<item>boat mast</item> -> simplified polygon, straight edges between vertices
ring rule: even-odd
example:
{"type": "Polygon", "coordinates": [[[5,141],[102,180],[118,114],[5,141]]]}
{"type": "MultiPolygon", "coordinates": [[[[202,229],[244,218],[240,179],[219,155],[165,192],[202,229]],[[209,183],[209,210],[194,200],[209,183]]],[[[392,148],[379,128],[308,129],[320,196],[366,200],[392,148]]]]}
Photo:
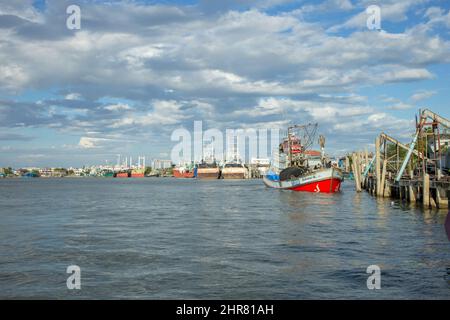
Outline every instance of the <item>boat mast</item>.
{"type": "Polygon", "coordinates": [[[290,130],[291,132],[292,127],[288,127],[288,153],[289,167],[292,166],[292,160],[291,143],[291,135],[290,130]]]}

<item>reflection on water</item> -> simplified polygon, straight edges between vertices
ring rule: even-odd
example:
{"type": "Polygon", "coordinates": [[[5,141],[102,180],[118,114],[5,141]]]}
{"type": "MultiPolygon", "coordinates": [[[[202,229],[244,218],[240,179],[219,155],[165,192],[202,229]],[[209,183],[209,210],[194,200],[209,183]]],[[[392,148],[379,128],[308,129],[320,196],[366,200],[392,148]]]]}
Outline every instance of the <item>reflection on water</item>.
{"type": "Polygon", "coordinates": [[[164,179],[52,179],[21,180],[0,180],[0,298],[216,298],[283,299],[328,298],[450,298],[447,270],[450,265],[450,245],[444,227],[446,212],[433,210],[423,211],[419,206],[373,197],[364,192],[355,194],[351,181],[344,183],[340,194],[314,194],[275,190],[264,187],[261,181],[207,181],[164,179]],[[66,267],[72,264],[80,265],[82,272],[82,289],[75,292],[66,289],[66,267]],[[382,274],[382,290],[371,291],[366,288],[366,267],[373,264],[380,266],[382,274]]]}

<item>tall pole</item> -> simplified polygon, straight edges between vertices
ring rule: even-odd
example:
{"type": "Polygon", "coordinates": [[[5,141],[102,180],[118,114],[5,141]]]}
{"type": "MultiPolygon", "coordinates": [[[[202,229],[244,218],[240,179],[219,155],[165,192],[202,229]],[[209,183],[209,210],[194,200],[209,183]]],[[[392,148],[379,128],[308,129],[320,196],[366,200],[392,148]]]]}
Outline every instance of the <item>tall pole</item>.
{"type": "Polygon", "coordinates": [[[380,143],[380,139],[379,135],[376,139],[375,143],[375,147],[376,153],[375,159],[376,167],[375,165],[376,173],[376,183],[377,181],[376,189],[376,193],[378,197],[380,195],[381,185],[381,162],[380,143]]]}
{"type": "Polygon", "coordinates": [[[292,161],[291,144],[291,137],[290,133],[291,127],[288,127],[288,152],[289,166],[292,166],[292,161]]]}
{"type": "MultiPolygon", "coordinates": [[[[416,133],[409,147],[408,151],[400,169],[395,179],[396,182],[399,182],[408,163],[414,150],[416,144],[419,137],[422,125],[422,122],[424,118],[421,118],[419,124],[418,128],[416,129],[416,133]]],[[[424,168],[425,168],[425,160],[423,162],[424,164],[424,168]]],[[[425,169],[424,169],[424,173],[425,173],[425,169]]],[[[425,155],[426,157],[426,152],[425,155]]]]}

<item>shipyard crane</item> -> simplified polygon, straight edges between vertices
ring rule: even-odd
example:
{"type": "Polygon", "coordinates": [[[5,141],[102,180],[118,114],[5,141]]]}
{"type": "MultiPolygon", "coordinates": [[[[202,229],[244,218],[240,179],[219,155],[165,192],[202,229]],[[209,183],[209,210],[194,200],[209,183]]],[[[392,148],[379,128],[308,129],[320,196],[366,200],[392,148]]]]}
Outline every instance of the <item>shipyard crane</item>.
{"type": "MultiPolygon", "coordinates": [[[[399,182],[408,163],[410,159],[412,154],[414,153],[416,144],[419,136],[422,131],[423,127],[427,124],[426,120],[432,120],[432,125],[434,126],[440,124],[450,130],[450,121],[447,119],[435,113],[428,109],[425,109],[420,112],[420,118],[417,125],[415,135],[411,143],[408,148],[408,152],[397,175],[395,179],[396,182],[399,182]]],[[[422,160],[424,157],[422,155],[422,160]]]]}

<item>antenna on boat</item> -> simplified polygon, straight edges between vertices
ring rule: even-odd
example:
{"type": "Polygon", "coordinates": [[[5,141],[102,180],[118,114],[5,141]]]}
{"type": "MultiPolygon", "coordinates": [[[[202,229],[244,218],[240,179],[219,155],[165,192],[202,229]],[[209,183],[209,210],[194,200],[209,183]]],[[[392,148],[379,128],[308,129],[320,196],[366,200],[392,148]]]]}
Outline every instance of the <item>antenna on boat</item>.
{"type": "Polygon", "coordinates": [[[324,160],[325,156],[324,150],[325,146],[325,136],[321,135],[319,136],[319,140],[318,142],[320,146],[321,150],[321,155],[322,161],[324,160]]]}
{"type": "Polygon", "coordinates": [[[296,129],[299,133],[297,139],[300,139],[300,147],[303,152],[309,149],[314,143],[316,134],[317,134],[318,123],[309,123],[305,125],[294,125],[288,127],[288,155],[289,165],[292,166],[292,140],[291,138],[292,134],[292,130],[296,129]]]}

